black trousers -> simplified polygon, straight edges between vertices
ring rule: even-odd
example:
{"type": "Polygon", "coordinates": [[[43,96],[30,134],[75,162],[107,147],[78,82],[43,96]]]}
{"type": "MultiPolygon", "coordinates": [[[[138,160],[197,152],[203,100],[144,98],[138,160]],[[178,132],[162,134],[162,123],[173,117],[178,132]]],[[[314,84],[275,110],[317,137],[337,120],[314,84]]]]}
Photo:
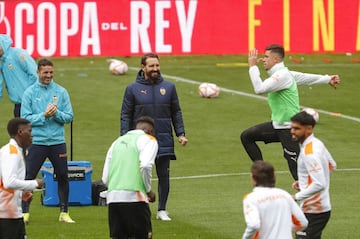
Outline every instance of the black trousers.
{"type": "Polygon", "coordinates": [[[296,180],[298,179],[297,170],[297,160],[300,150],[299,143],[293,141],[291,136],[290,129],[274,129],[272,122],[266,122],[251,127],[242,132],[240,137],[243,145],[247,153],[252,161],[263,160],[262,154],[260,149],[256,142],[261,141],[266,144],[276,142],[281,142],[283,150],[283,155],[287,161],[289,169],[293,178],[296,180]]]}
{"type": "Polygon", "coordinates": [[[120,203],[110,203],[108,207],[108,220],[110,232],[110,237],[113,239],[152,239],[152,233],[151,214],[148,203],[142,202],[122,202],[120,203]]]}
{"type": "Polygon", "coordinates": [[[24,218],[11,219],[7,219],[1,218],[0,221],[0,239],[26,239],[25,226],[23,219],[24,218]]]}
{"type": "Polygon", "coordinates": [[[159,196],[158,205],[158,211],[162,210],[166,210],[166,206],[169,194],[170,188],[170,156],[160,156],[162,157],[157,157],[155,161],[156,168],[156,172],[158,177],[158,198],[159,196]]]}
{"type": "Polygon", "coordinates": [[[330,218],[331,212],[329,212],[331,211],[317,214],[311,214],[305,213],[306,218],[307,218],[309,223],[308,226],[305,231],[296,233],[296,239],[321,239],[322,232],[328,222],[330,218]]]}
{"type": "Polygon", "coordinates": [[[13,113],[14,113],[14,117],[20,117],[21,104],[14,104],[14,108],[13,113]]]}

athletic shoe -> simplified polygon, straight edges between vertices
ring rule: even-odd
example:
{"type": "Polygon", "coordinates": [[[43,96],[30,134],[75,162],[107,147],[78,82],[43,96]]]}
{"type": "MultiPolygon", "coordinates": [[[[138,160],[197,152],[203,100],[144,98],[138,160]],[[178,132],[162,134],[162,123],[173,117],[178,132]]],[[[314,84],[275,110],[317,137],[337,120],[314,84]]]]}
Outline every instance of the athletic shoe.
{"type": "Polygon", "coordinates": [[[68,214],[70,213],[65,212],[61,212],[59,217],[59,221],[62,222],[71,223],[75,223],[75,221],[71,219],[70,215],[68,214]]]}
{"type": "Polygon", "coordinates": [[[23,220],[25,224],[28,224],[29,222],[30,214],[28,213],[23,213],[23,220]]]}
{"type": "Polygon", "coordinates": [[[163,221],[171,221],[171,219],[168,215],[168,212],[164,210],[161,210],[157,212],[156,220],[157,219],[159,219],[163,221]]]}

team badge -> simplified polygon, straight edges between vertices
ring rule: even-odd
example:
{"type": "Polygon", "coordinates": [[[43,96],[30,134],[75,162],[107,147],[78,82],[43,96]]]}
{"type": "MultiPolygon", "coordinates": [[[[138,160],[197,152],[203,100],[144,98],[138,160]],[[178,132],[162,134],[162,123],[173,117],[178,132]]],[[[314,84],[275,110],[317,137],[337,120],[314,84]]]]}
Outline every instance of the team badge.
{"type": "Polygon", "coordinates": [[[13,65],[11,64],[9,64],[8,67],[9,70],[12,70],[13,69],[13,65]]]}
{"type": "Polygon", "coordinates": [[[165,95],[166,93],[166,89],[162,87],[161,89],[160,87],[160,93],[161,95],[165,95]]]}
{"type": "Polygon", "coordinates": [[[24,62],[26,60],[26,56],[24,54],[20,54],[19,56],[20,58],[20,62],[24,62]]]}
{"type": "Polygon", "coordinates": [[[58,99],[58,97],[57,96],[53,96],[53,104],[57,105],[58,99]]]}

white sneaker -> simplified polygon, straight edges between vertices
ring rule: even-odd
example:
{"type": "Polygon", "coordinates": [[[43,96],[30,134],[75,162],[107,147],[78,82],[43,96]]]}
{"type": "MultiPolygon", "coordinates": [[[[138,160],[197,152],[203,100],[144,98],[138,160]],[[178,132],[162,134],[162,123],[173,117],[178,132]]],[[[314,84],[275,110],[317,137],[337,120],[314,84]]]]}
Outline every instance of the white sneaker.
{"type": "Polygon", "coordinates": [[[163,221],[171,221],[171,219],[168,215],[168,212],[164,210],[161,210],[157,212],[156,220],[157,219],[159,219],[163,221]]]}

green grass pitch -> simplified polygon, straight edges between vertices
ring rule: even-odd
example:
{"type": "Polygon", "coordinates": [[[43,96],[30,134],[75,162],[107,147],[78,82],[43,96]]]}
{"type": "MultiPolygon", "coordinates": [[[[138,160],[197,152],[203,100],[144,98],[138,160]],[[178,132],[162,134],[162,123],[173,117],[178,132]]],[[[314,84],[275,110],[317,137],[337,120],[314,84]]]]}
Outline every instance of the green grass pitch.
{"type": "MultiPolygon", "coordinates": [[[[251,125],[270,120],[270,111],[265,99],[252,97],[253,90],[248,74],[248,67],[241,64],[247,62],[247,55],[232,55],[216,56],[161,56],[161,71],[167,80],[175,82],[180,99],[189,143],[186,147],[176,146],[177,161],[171,163],[171,190],[167,208],[173,221],[163,222],[155,220],[156,204],[151,204],[154,238],[161,239],[233,239],[240,238],[245,228],[242,210],[242,197],[252,190],[248,174],[251,163],[240,142],[239,136],[242,131],[251,125]],[[214,99],[201,99],[197,92],[197,87],[202,82],[216,83],[222,90],[219,97],[214,99]]],[[[336,91],[327,85],[299,86],[301,105],[320,109],[320,122],[315,128],[315,134],[324,141],[338,165],[338,170],[331,174],[331,197],[333,209],[331,219],[324,231],[323,238],[343,239],[356,237],[360,232],[358,224],[360,220],[359,189],[357,182],[360,177],[359,145],[360,141],[360,110],[358,97],[360,86],[360,64],[350,59],[360,59],[360,55],[331,54],[333,55],[292,55],[297,59],[303,59],[301,63],[292,62],[287,56],[286,63],[290,69],[305,72],[324,74],[339,74],[342,81],[336,91]],[[331,59],[331,63],[322,60],[331,59]]],[[[92,165],[92,181],[100,180],[106,152],[111,143],[119,134],[119,118],[122,99],[126,85],[133,81],[140,65],[140,56],[126,58],[116,57],[128,63],[130,69],[125,76],[115,76],[110,74],[105,57],[53,58],[55,66],[55,81],[66,87],[70,95],[75,116],[73,127],[73,152],[72,159],[90,161],[92,165]]],[[[70,212],[76,224],[66,224],[57,222],[59,211],[58,207],[45,207],[40,204],[40,192],[36,192],[32,205],[30,223],[26,228],[29,239],[91,238],[108,238],[107,207],[91,206],[71,206],[70,212]]],[[[294,193],[291,188],[292,179],[289,173],[279,144],[260,145],[265,159],[273,163],[277,172],[277,186],[294,193]]],[[[13,106],[5,95],[0,103],[0,145],[7,143],[8,139],[6,128],[7,121],[12,117],[13,106]]],[[[70,154],[70,127],[66,126],[68,150],[70,154]]],[[[154,172],[153,188],[157,190],[156,176],[154,172]]],[[[262,70],[262,77],[267,74],[262,70]]]]}

